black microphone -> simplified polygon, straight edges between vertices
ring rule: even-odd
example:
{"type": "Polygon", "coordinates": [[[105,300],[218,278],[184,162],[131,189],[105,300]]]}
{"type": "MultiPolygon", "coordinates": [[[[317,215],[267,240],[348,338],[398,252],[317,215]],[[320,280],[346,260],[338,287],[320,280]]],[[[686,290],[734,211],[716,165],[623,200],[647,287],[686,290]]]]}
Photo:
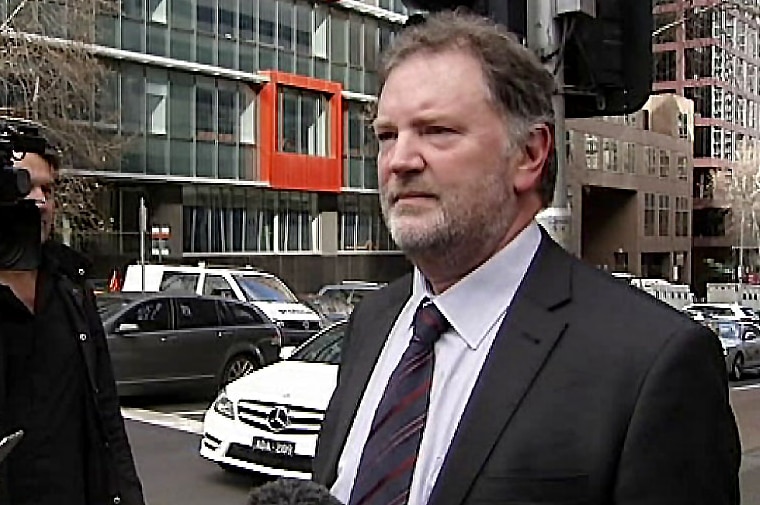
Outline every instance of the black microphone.
{"type": "Polygon", "coordinates": [[[327,488],[310,480],[288,478],[276,480],[253,489],[249,496],[248,505],[343,505],[339,500],[332,496],[327,488]]]}

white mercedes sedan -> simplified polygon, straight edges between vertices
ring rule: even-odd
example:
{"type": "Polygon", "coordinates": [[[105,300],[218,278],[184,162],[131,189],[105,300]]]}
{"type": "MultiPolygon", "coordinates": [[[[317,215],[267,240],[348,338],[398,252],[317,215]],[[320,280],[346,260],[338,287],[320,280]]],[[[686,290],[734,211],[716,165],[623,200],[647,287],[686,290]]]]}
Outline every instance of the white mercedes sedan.
{"type": "Polygon", "coordinates": [[[317,438],[330,398],[336,386],[343,336],[347,325],[345,321],[328,327],[297,348],[289,358],[258,370],[227,385],[219,394],[204,416],[204,433],[200,446],[200,455],[228,470],[243,469],[275,477],[310,478],[312,461],[315,454],[317,438]]]}

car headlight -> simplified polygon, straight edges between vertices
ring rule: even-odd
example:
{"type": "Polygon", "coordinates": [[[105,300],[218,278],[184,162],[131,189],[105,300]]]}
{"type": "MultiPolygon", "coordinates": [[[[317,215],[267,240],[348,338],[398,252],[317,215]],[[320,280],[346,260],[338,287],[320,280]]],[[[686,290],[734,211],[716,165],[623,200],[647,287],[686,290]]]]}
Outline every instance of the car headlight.
{"type": "Polygon", "coordinates": [[[227,395],[225,390],[223,389],[219,394],[213,404],[213,409],[218,413],[233,420],[236,419],[235,405],[233,401],[229,399],[227,395]]]}

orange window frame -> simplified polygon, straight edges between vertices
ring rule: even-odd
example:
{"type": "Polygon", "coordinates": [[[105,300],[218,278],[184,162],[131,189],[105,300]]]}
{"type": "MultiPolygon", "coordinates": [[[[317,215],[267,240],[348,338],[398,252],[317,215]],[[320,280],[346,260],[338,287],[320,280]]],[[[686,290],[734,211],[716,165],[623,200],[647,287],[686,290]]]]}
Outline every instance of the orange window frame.
{"type": "Polygon", "coordinates": [[[268,181],[271,187],[279,189],[330,192],[341,192],[343,176],[343,125],[342,84],[278,71],[264,72],[271,80],[262,87],[260,94],[260,128],[259,149],[261,176],[263,181],[268,181]],[[291,87],[326,95],[329,114],[329,156],[318,156],[278,151],[278,130],[279,121],[278,92],[280,87],[291,87]]]}

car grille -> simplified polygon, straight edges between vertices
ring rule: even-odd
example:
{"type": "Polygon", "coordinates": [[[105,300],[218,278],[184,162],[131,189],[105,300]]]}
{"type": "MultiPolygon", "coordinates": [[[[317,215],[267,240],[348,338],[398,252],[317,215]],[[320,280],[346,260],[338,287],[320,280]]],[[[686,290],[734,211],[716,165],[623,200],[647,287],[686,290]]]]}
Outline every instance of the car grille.
{"type": "Polygon", "coordinates": [[[312,470],[312,457],[299,455],[289,456],[271,454],[254,450],[250,447],[237,443],[231,443],[225,456],[250,463],[278,469],[310,473],[312,470]]]}
{"type": "Polygon", "coordinates": [[[315,409],[309,409],[297,406],[285,405],[268,402],[260,402],[248,400],[239,400],[237,407],[239,420],[248,425],[267,432],[282,434],[318,434],[324,417],[324,411],[315,409]],[[277,407],[283,407],[287,409],[290,423],[282,429],[278,430],[272,429],[267,419],[272,410],[277,407]]]}
{"type": "Polygon", "coordinates": [[[282,322],[283,328],[289,330],[310,331],[315,332],[321,329],[319,321],[297,321],[287,320],[282,322]]]}

